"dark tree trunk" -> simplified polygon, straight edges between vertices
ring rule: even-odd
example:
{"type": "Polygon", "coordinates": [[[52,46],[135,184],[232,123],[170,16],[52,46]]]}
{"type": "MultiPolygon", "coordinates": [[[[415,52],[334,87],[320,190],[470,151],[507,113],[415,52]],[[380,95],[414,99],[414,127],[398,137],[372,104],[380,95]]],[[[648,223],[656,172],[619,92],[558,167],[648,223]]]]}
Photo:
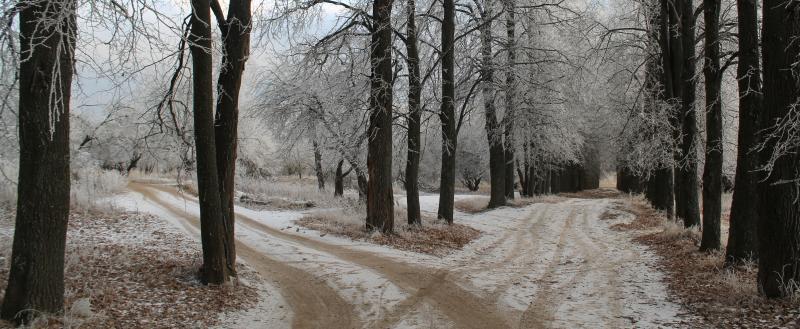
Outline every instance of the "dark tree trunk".
{"type": "Polygon", "coordinates": [[[457,131],[455,115],[454,50],[455,28],[455,11],[454,0],[443,0],[442,43],[442,101],[440,115],[442,127],[442,156],[439,205],[437,215],[438,219],[443,219],[452,224],[453,218],[455,175],[455,168],[456,164],[455,151],[457,147],[457,131]]]}
{"type": "Polygon", "coordinates": [[[654,208],[663,211],[671,218],[672,216],[674,202],[673,195],[673,175],[672,168],[663,168],[661,169],[657,169],[652,175],[648,187],[649,198],[654,208]]]}
{"type": "Polygon", "coordinates": [[[681,162],[679,166],[680,182],[680,198],[679,203],[683,205],[683,219],[685,227],[700,226],[699,191],[699,185],[697,171],[696,147],[695,143],[698,133],[695,104],[696,100],[696,83],[694,77],[696,72],[695,53],[695,20],[692,0],[681,0],[681,36],[683,55],[683,67],[681,77],[682,86],[681,111],[682,125],[681,123],[682,138],[680,148],[681,162]]]}
{"type": "Polygon", "coordinates": [[[535,194],[534,187],[536,183],[537,179],[535,169],[535,167],[532,162],[527,168],[528,173],[527,174],[527,183],[525,187],[525,194],[529,196],[534,196],[535,194]]]}
{"type": "Polygon", "coordinates": [[[703,0],[703,5],[705,28],[705,63],[704,68],[706,100],[706,131],[707,137],[703,178],[703,222],[702,239],[700,249],[704,251],[719,250],[721,246],[720,228],[722,183],[723,149],[723,130],[721,96],[722,73],[720,64],[719,15],[721,5],[720,0],[703,0]]]}
{"type": "Polygon", "coordinates": [[[392,46],[392,33],[391,20],[392,0],[375,0],[373,6],[372,38],[370,55],[372,72],[370,98],[370,121],[368,131],[368,158],[367,162],[369,177],[367,188],[367,211],[366,228],[371,231],[380,231],[384,233],[392,233],[394,225],[394,204],[392,182],[392,62],[391,54],[392,46]]]}
{"type": "Polygon", "coordinates": [[[796,41],[800,34],[800,8],[794,4],[787,5],[783,0],[765,0],[763,6],[763,35],[762,47],[764,70],[764,92],[762,128],[764,146],[760,152],[760,160],[765,163],[774,158],[772,170],[759,184],[759,268],[758,281],[760,289],[767,297],[787,296],[790,292],[783,288],[800,282],[800,204],[798,200],[798,164],[800,160],[800,147],[796,144],[783,146],[788,147],[775,159],[773,154],[779,147],[778,143],[786,143],[785,137],[775,136],[777,123],[786,122],[800,94],[800,74],[796,65],[800,51],[800,44],[796,41]]]}
{"type": "Polygon", "coordinates": [[[312,143],[314,155],[315,167],[315,172],[317,179],[318,185],[318,189],[321,191],[325,190],[325,175],[323,171],[322,164],[322,152],[318,142],[315,139],[312,143]]]}
{"type": "Polygon", "coordinates": [[[27,323],[42,312],[54,314],[62,311],[64,300],[64,258],[70,199],[70,177],[69,116],[76,33],[75,1],[42,1],[25,7],[20,11],[19,24],[20,51],[24,55],[19,68],[19,172],[17,190],[17,210],[8,284],[0,313],[1,318],[20,324],[27,323]],[[52,20],[47,24],[43,24],[43,20],[52,20]],[[54,29],[60,26],[63,30],[54,29]]]}
{"type": "Polygon", "coordinates": [[[516,169],[520,184],[520,193],[523,197],[528,195],[524,192],[524,187],[527,182],[527,179],[519,163],[517,161],[516,169]]]}
{"type": "Polygon", "coordinates": [[[761,106],[761,72],[759,48],[757,0],[737,0],[739,39],[739,60],[737,74],[739,93],[739,121],[737,166],[731,207],[729,236],[726,253],[726,261],[730,264],[735,264],[752,259],[757,259],[758,240],[757,235],[758,211],[758,175],[756,171],[758,167],[758,154],[753,149],[757,145],[761,106]]]}
{"type": "Polygon", "coordinates": [[[215,128],[215,142],[220,203],[221,207],[221,217],[225,231],[224,240],[226,264],[229,275],[236,276],[235,222],[234,205],[236,164],[238,143],[238,136],[239,96],[245,64],[249,54],[251,11],[251,0],[232,0],[229,4],[227,20],[223,20],[220,8],[216,7],[223,44],[223,55],[217,83],[217,96],[215,128]]]}
{"type": "Polygon", "coordinates": [[[421,219],[419,195],[419,166],[421,150],[421,100],[422,84],[420,73],[416,20],[416,0],[408,0],[407,7],[407,38],[406,43],[408,58],[409,75],[408,128],[408,147],[405,175],[405,186],[407,198],[408,225],[422,225],[421,219]]]}
{"type": "Polygon", "coordinates": [[[344,179],[352,170],[352,168],[346,172],[343,172],[343,167],[344,161],[343,159],[338,162],[335,177],[334,184],[335,188],[334,192],[334,196],[339,197],[343,196],[344,186],[344,179]]]}
{"type": "Polygon", "coordinates": [[[201,272],[201,280],[208,284],[221,284],[228,281],[227,261],[225,243],[227,234],[225,228],[218,176],[218,169],[216,155],[213,100],[213,82],[211,46],[210,5],[208,1],[192,0],[192,8],[190,44],[193,66],[192,72],[193,84],[193,105],[197,168],[197,177],[201,216],[201,238],[203,253],[203,266],[201,272]]]}
{"type": "Polygon", "coordinates": [[[481,43],[482,63],[481,72],[482,94],[484,103],[485,119],[485,128],[487,135],[489,150],[490,182],[491,180],[490,193],[490,200],[487,208],[495,208],[506,204],[505,175],[505,169],[506,165],[505,154],[503,143],[503,133],[502,128],[497,119],[495,99],[493,54],[492,45],[493,40],[492,33],[492,20],[491,2],[486,2],[484,10],[482,14],[483,20],[480,30],[481,38],[481,43]]]}
{"type": "Polygon", "coordinates": [[[507,59],[506,84],[504,124],[504,136],[505,160],[506,164],[505,171],[505,193],[507,199],[511,200],[515,199],[514,180],[515,148],[514,135],[515,124],[514,124],[516,108],[515,101],[517,97],[516,88],[516,37],[515,0],[505,0],[504,4],[507,17],[506,21],[507,37],[507,59]]]}
{"type": "Polygon", "coordinates": [[[357,183],[358,187],[359,199],[361,201],[365,201],[367,197],[368,184],[368,180],[366,175],[361,171],[357,171],[356,173],[357,177],[357,183]]]}

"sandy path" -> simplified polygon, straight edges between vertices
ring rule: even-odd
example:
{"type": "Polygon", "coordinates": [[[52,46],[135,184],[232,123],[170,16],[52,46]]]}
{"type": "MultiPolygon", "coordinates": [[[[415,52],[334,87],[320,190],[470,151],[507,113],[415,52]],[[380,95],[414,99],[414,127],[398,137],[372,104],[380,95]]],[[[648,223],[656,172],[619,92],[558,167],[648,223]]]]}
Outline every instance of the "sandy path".
{"type": "MultiPolygon", "coordinates": [[[[360,321],[354,312],[353,305],[343,300],[335,290],[311,274],[265,256],[265,253],[257,251],[245,244],[237,241],[236,245],[238,256],[263,276],[277,282],[285,298],[294,312],[292,328],[320,328],[328,326],[339,328],[357,328],[361,327],[360,321]]],[[[198,218],[173,205],[158,198],[152,191],[151,186],[131,182],[128,187],[133,191],[141,194],[148,200],[181,219],[185,229],[199,236],[200,224],[198,218]]]]}
{"type": "MultiPolygon", "coordinates": [[[[317,237],[314,231],[296,233],[271,220],[271,215],[242,208],[237,209],[237,236],[258,234],[261,238],[238,241],[240,257],[265,276],[276,281],[294,314],[292,327],[359,328],[417,328],[421,327],[478,328],[665,327],[676,326],[684,310],[667,297],[661,273],[654,269],[655,255],[632,243],[629,235],[609,229],[617,222],[599,219],[611,208],[612,199],[572,199],[556,203],[540,203],[520,209],[504,208],[475,215],[457,214],[462,222],[484,231],[483,237],[443,259],[357,243],[334,237],[317,237]],[[298,263],[277,252],[275,247],[296,246],[291,252],[301,254],[302,262],[298,263]],[[369,274],[385,283],[369,285],[369,274]],[[393,297],[384,296],[384,289],[398,290],[393,297]]],[[[181,219],[181,225],[197,226],[197,210],[190,214],[174,205],[175,198],[181,198],[187,208],[197,208],[196,200],[178,193],[172,185],[132,185],[132,189],[181,219]]],[[[423,211],[430,211],[434,196],[422,201],[423,211]]],[[[630,221],[631,217],[621,216],[616,221],[630,221]]]]}
{"type": "MultiPolygon", "coordinates": [[[[429,302],[459,328],[503,328],[509,326],[504,317],[495,309],[490,301],[466,291],[454,282],[458,279],[450,276],[448,270],[418,266],[384,257],[378,256],[370,252],[345,247],[289,233],[276,229],[237,211],[237,225],[244,225],[281,240],[296,242],[308,247],[333,255],[338,258],[370,269],[377,272],[402,289],[412,293],[411,297],[403,300],[389,312],[382,315],[381,319],[370,326],[376,328],[391,327],[399,322],[409,313],[423,302],[429,302]]],[[[173,187],[164,185],[140,185],[140,189],[154,189],[181,197],[173,187]]],[[[335,326],[328,326],[334,328],[350,328],[351,326],[335,326]]],[[[299,317],[296,310],[295,318],[299,317]]]]}

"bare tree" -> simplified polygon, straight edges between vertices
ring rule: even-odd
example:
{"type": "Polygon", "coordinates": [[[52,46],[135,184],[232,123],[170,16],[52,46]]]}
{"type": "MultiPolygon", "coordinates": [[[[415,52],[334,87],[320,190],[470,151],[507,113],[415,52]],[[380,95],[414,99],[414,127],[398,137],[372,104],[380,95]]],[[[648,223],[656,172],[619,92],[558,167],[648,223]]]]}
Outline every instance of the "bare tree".
{"type": "Polygon", "coordinates": [[[705,151],[705,165],[703,175],[703,224],[702,239],[700,249],[704,251],[720,250],[721,246],[720,227],[722,187],[723,147],[723,132],[721,86],[722,82],[722,68],[720,64],[720,14],[721,0],[703,0],[703,6],[705,29],[705,60],[704,65],[706,109],[706,129],[707,139],[705,151]]]}
{"type": "Polygon", "coordinates": [[[194,133],[196,147],[198,192],[200,203],[201,237],[203,256],[203,266],[201,270],[201,280],[207,284],[221,284],[227,282],[229,278],[225,245],[225,231],[220,192],[215,140],[213,98],[213,72],[211,48],[212,44],[210,2],[197,0],[191,2],[192,6],[191,31],[189,42],[192,58],[194,133]]]}
{"type": "Polygon", "coordinates": [[[367,213],[366,226],[368,230],[376,230],[386,233],[392,233],[394,225],[394,201],[392,183],[392,88],[393,83],[392,56],[392,28],[391,24],[392,0],[375,0],[373,4],[372,27],[372,41],[370,45],[370,57],[372,69],[370,95],[370,119],[368,131],[368,153],[367,164],[369,175],[367,190],[367,213]]]}
{"type": "Polygon", "coordinates": [[[453,0],[443,0],[443,16],[441,33],[442,53],[442,101],[439,115],[442,123],[442,155],[439,206],[437,214],[439,219],[445,219],[449,224],[453,222],[455,170],[455,151],[457,147],[457,133],[455,111],[454,51],[455,43],[455,5],[453,0]]]}
{"type": "Polygon", "coordinates": [[[69,129],[70,104],[76,40],[76,1],[34,1],[20,3],[12,10],[19,13],[19,136],[20,148],[16,222],[8,284],[0,313],[0,317],[21,324],[27,323],[42,312],[57,313],[62,310],[64,298],[64,257],[70,200],[70,168],[69,129]]]}
{"type": "Polygon", "coordinates": [[[421,219],[419,195],[419,176],[421,148],[421,106],[422,82],[420,74],[420,59],[418,47],[418,34],[416,20],[416,0],[407,0],[407,30],[406,41],[409,82],[408,89],[408,132],[407,159],[405,171],[405,186],[407,198],[408,225],[421,225],[421,219]]]}
{"type": "Polygon", "coordinates": [[[764,91],[762,129],[762,145],[760,151],[760,159],[766,175],[759,183],[759,262],[758,285],[761,292],[768,297],[778,297],[790,295],[800,281],[800,245],[800,201],[798,164],[800,148],[796,131],[799,121],[797,117],[797,101],[800,94],[797,61],[800,54],[800,45],[795,41],[800,35],[800,8],[778,0],[766,0],[763,4],[763,33],[762,50],[764,70],[764,91]]]}

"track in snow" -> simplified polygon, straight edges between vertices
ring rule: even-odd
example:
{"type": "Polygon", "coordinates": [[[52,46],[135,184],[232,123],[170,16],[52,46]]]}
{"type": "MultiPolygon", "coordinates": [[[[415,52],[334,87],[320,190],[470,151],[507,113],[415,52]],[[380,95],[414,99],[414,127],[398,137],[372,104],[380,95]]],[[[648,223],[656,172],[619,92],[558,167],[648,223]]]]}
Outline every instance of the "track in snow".
{"type": "MultiPolygon", "coordinates": [[[[237,207],[237,245],[239,257],[266,278],[275,282],[289,307],[291,324],[271,324],[275,326],[302,328],[415,328],[419,327],[504,328],[661,326],[677,325],[682,309],[668,300],[660,273],[654,269],[652,253],[633,244],[625,233],[609,230],[609,223],[598,220],[611,206],[611,200],[571,199],[565,202],[536,204],[522,209],[505,208],[475,215],[459,214],[463,222],[485,232],[481,238],[443,259],[383,248],[333,237],[322,238],[312,231],[297,232],[284,230],[286,221],[271,220],[279,212],[260,212],[237,207]]],[[[178,193],[174,186],[131,183],[130,188],[145,203],[164,211],[158,214],[197,236],[199,224],[196,200],[178,193]]],[[[434,197],[429,196],[422,199],[424,210],[435,212],[434,197]]]]}

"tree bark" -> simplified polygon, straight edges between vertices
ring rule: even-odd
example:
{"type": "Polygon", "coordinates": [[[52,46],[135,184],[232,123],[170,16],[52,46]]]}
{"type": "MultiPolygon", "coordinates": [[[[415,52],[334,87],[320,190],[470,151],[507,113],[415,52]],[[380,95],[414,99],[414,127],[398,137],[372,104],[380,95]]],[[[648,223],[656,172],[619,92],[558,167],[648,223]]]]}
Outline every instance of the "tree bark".
{"type": "Polygon", "coordinates": [[[722,184],[723,150],[723,132],[721,92],[722,73],[720,63],[719,17],[721,4],[719,0],[703,0],[703,6],[705,29],[705,56],[704,67],[706,102],[706,131],[707,137],[703,178],[703,224],[702,237],[700,249],[704,251],[720,250],[721,246],[720,228],[722,184]]]}
{"type": "Polygon", "coordinates": [[[800,77],[796,64],[800,51],[800,45],[796,42],[800,34],[800,9],[793,3],[788,5],[782,0],[765,0],[763,6],[763,33],[762,49],[764,68],[764,92],[762,130],[764,145],[760,152],[760,159],[763,165],[774,160],[771,170],[759,184],[759,265],[758,282],[760,290],[768,297],[781,297],[792,293],[784,287],[800,282],[800,208],[798,200],[798,162],[800,158],[798,145],[785,145],[780,155],[773,159],[774,153],[786,140],[776,134],[776,124],[789,118],[800,94],[800,77]]]}
{"type": "Polygon", "coordinates": [[[64,257],[70,200],[70,175],[69,118],[76,35],[75,1],[42,1],[26,6],[20,11],[19,26],[20,49],[22,56],[19,69],[19,172],[17,190],[17,210],[8,284],[0,313],[1,318],[20,324],[27,323],[42,312],[55,314],[62,310],[64,301],[64,257]],[[48,24],[42,24],[43,20],[48,20],[48,24]]]}
{"type": "Polygon", "coordinates": [[[334,183],[335,187],[334,194],[335,197],[342,197],[344,189],[344,179],[352,170],[352,168],[346,172],[343,172],[343,168],[344,160],[342,159],[338,162],[337,166],[334,183]]]}
{"type": "Polygon", "coordinates": [[[392,0],[375,0],[373,6],[372,38],[370,55],[372,71],[370,99],[370,121],[368,131],[368,166],[369,178],[367,188],[367,213],[366,228],[371,231],[380,231],[387,234],[393,232],[394,220],[394,204],[392,182],[392,62],[391,54],[392,46],[392,31],[391,20],[392,0]]]}
{"type": "Polygon", "coordinates": [[[408,58],[409,77],[408,124],[408,147],[405,175],[405,186],[407,198],[408,225],[422,225],[419,196],[419,166],[421,150],[421,104],[422,82],[420,76],[420,70],[416,21],[416,0],[407,0],[407,39],[406,43],[408,58]]]}
{"type": "Polygon", "coordinates": [[[455,115],[454,49],[455,33],[455,11],[454,0],[443,0],[442,43],[442,103],[439,115],[441,120],[442,130],[442,156],[439,205],[437,213],[437,218],[446,220],[449,224],[453,224],[454,191],[455,183],[455,168],[456,164],[455,151],[457,147],[457,131],[455,115]]]}
{"type": "Polygon", "coordinates": [[[318,184],[318,188],[321,192],[325,190],[325,177],[322,166],[322,152],[319,144],[315,139],[312,144],[314,154],[315,168],[315,172],[317,179],[318,184]]]}
{"type": "Polygon", "coordinates": [[[212,49],[210,19],[210,5],[208,1],[192,0],[191,33],[189,41],[193,67],[192,71],[193,87],[193,105],[197,168],[197,177],[201,216],[201,238],[203,253],[203,266],[201,272],[201,280],[207,284],[221,284],[228,281],[227,261],[225,244],[226,234],[220,191],[215,140],[213,97],[212,49]]]}
{"type": "Polygon", "coordinates": [[[516,0],[506,0],[504,3],[506,13],[507,45],[507,57],[506,86],[504,124],[504,136],[505,160],[506,164],[505,169],[505,193],[507,199],[512,200],[515,198],[514,182],[515,146],[514,140],[515,118],[516,107],[515,102],[517,97],[516,88],[516,20],[515,16],[516,0]]]}
{"type": "Polygon", "coordinates": [[[490,190],[490,199],[488,209],[506,205],[505,172],[506,162],[503,141],[503,130],[497,118],[495,99],[494,70],[492,43],[492,1],[485,1],[482,16],[483,21],[480,29],[482,62],[481,67],[482,92],[485,115],[485,127],[489,148],[489,164],[491,185],[490,190]]]}
{"type": "Polygon", "coordinates": [[[244,69],[249,53],[251,22],[251,0],[233,0],[229,2],[228,16],[224,23],[218,22],[220,27],[223,45],[223,55],[217,85],[216,119],[214,127],[217,169],[222,220],[225,231],[224,240],[226,263],[228,275],[236,276],[235,225],[234,203],[235,187],[235,177],[238,142],[238,133],[239,97],[244,69]]]}
{"type": "Polygon", "coordinates": [[[694,78],[696,69],[695,56],[695,23],[693,0],[681,0],[681,33],[683,67],[681,75],[682,88],[681,109],[681,136],[680,151],[681,163],[678,170],[680,177],[680,198],[679,202],[684,207],[683,212],[684,227],[700,226],[699,191],[699,185],[697,171],[697,164],[695,143],[698,133],[695,104],[696,100],[696,83],[694,78]]]}
{"type": "Polygon", "coordinates": [[[758,210],[758,154],[753,149],[757,145],[761,106],[761,71],[759,51],[757,0],[737,0],[739,39],[739,60],[737,74],[739,93],[739,120],[737,166],[735,177],[733,197],[731,207],[729,235],[726,252],[726,263],[735,264],[748,260],[758,259],[758,240],[757,236],[758,210]]]}

